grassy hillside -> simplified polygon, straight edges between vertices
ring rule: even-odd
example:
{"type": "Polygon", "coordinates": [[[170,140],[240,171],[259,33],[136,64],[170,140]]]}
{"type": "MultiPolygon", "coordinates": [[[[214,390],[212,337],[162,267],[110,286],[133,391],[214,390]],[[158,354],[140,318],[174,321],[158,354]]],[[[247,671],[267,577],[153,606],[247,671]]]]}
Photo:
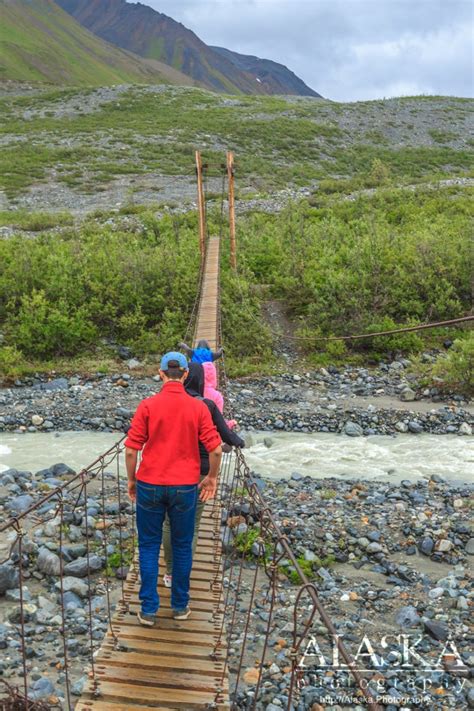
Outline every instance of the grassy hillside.
{"type": "Polygon", "coordinates": [[[76,193],[107,190],[115,178],[127,176],[131,194],[140,188],[140,176],[157,175],[187,176],[194,180],[194,148],[201,148],[205,160],[219,164],[227,147],[236,152],[238,185],[241,192],[265,192],[293,186],[317,186],[320,193],[340,192],[375,186],[424,182],[455,176],[471,175],[474,163],[473,124],[473,101],[443,97],[417,97],[345,104],[302,98],[292,100],[279,97],[225,97],[198,89],[165,87],[130,87],[121,91],[101,90],[85,92],[71,90],[0,99],[0,134],[4,148],[0,158],[0,185],[12,199],[33,183],[46,180],[55,189],[68,186],[76,193]]]}
{"type": "Polygon", "coordinates": [[[50,83],[64,85],[102,85],[120,82],[159,83],[165,81],[169,83],[190,83],[189,79],[168,67],[157,62],[149,62],[109,44],[91,33],[50,0],[37,0],[33,3],[26,0],[0,0],[0,79],[50,83]]]}

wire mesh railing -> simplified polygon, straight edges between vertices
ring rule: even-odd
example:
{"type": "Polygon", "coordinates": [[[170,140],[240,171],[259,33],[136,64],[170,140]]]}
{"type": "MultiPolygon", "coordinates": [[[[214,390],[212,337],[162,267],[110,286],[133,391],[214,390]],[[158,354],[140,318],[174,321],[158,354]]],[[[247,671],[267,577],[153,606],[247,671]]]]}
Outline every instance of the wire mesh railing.
{"type": "Polygon", "coordinates": [[[89,466],[76,474],[65,473],[68,480],[44,493],[45,484],[33,475],[27,480],[19,480],[34,501],[24,510],[0,524],[1,547],[0,557],[1,580],[0,619],[3,675],[0,679],[0,709],[7,711],[44,711],[54,708],[72,710],[86,680],[90,680],[96,694],[100,695],[100,681],[96,671],[95,656],[117,606],[126,607],[123,582],[130,567],[134,565],[135,533],[134,509],[126,494],[127,489],[122,460],[123,438],[89,466]]]}

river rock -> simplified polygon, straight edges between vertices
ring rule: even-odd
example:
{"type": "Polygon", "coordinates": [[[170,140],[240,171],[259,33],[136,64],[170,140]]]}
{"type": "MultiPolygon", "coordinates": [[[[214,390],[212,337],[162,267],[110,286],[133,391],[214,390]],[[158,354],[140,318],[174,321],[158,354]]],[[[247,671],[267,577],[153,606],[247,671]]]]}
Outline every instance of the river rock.
{"type": "Polygon", "coordinates": [[[51,679],[44,677],[39,678],[41,679],[37,679],[32,682],[29,687],[29,697],[34,701],[38,701],[49,697],[55,695],[56,691],[51,679]]]}
{"type": "Polygon", "coordinates": [[[415,434],[422,433],[423,431],[423,427],[421,423],[419,421],[415,420],[411,420],[408,424],[408,428],[410,432],[415,434]]]}
{"type": "Polygon", "coordinates": [[[36,414],[31,417],[31,422],[33,426],[37,427],[42,425],[44,421],[44,418],[39,415],[36,414]]]}
{"type": "Polygon", "coordinates": [[[17,514],[20,514],[27,510],[34,502],[33,497],[27,494],[23,494],[14,498],[8,502],[9,508],[17,514]]]}
{"type": "MultiPolygon", "coordinates": [[[[75,577],[69,576],[63,577],[63,588],[64,592],[71,592],[80,597],[84,598],[88,596],[89,587],[87,583],[80,579],[75,577]]],[[[56,590],[60,591],[61,587],[59,580],[55,585],[56,590]]]]}
{"type": "Polygon", "coordinates": [[[458,431],[460,435],[464,435],[468,436],[472,435],[472,428],[467,422],[463,422],[460,426],[458,431]]]}
{"type": "Polygon", "coordinates": [[[442,540],[438,540],[435,546],[435,550],[439,552],[449,552],[453,547],[453,542],[448,539],[440,539],[442,540]]]}
{"type": "Polygon", "coordinates": [[[81,678],[74,682],[71,686],[71,691],[72,695],[77,696],[81,696],[82,693],[86,683],[89,677],[83,676],[81,678]]]}
{"type": "Polygon", "coordinates": [[[470,555],[474,555],[474,538],[470,538],[467,542],[465,546],[465,551],[470,555]]]}
{"type": "Polygon", "coordinates": [[[37,566],[40,571],[47,575],[56,576],[60,574],[61,567],[60,560],[59,556],[53,552],[44,547],[39,550],[37,561],[37,566]]]}
{"type": "Polygon", "coordinates": [[[423,538],[419,545],[419,549],[424,555],[429,556],[430,556],[433,551],[434,547],[434,543],[433,539],[429,537],[424,537],[426,538],[423,538]]]}
{"type": "Polygon", "coordinates": [[[50,391],[63,390],[67,390],[69,385],[66,378],[57,378],[45,383],[40,386],[43,390],[50,391]]]}
{"type": "Polygon", "coordinates": [[[88,575],[88,570],[92,573],[101,570],[102,566],[102,559],[97,555],[94,554],[89,556],[89,566],[87,557],[78,558],[64,566],[64,575],[71,576],[82,578],[88,575]]]}
{"type": "Polygon", "coordinates": [[[362,427],[358,424],[351,421],[347,421],[344,427],[344,431],[346,435],[353,437],[358,437],[363,435],[363,431],[362,427]]]}
{"type": "Polygon", "coordinates": [[[69,476],[73,476],[76,472],[70,467],[64,463],[58,463],[53,465],[51,469],[54,476],[56,477],[69,476]]]}
{"type": "Polygon", "coordinates": [[[8,563],[3,563],[5,564],[0,564],[0,596],[6,594],[4,593],[8,590],[17,588],[19,583],[19,575],[18,571],[15,567],[8,563]]]}
{"type": "Polygon", "coordinates": [[[404,433],[408,432],[408,425],[406,422],[402,421],[398,421],[395,425],[395,429],[399,432],[404,433]]]}
{"type": "Polygon", "coordinates": [[[142,364],[138,359],[134,358],[129,358],[131,359],[127,360],[127,367],[130,369],[135,369],[141,367],[142,364]]]}
{"type": "Polygon", "coordinates": [[[416,394],[412,389],[407,387],[400,393],[400,400],[405,402],[414,401],[416,396],[416,394]]]}
{"type": "Polygon", "coordinates": [[[417,626],[420,624],[421,619],[415,607],[413,606],[405,606],[400,609],[396,616],[396,622],[400,627],[405,628],[409,628],[417,626]]]}
{"type": "Polygon", "coordinates": [[[368,546],[366,547],[366,551],[369,553],[377,553],[382,552],[383,548],[381,544],[377,542],[373,541],[375,542],[370,542],[368,546]]]}
{"type": "Polygon", "coordinates": [[[119,357],[123,360],[127,360],[131,358],[132,358],[132,352],[130,348],[126,346],[120,345],[117,348],[117,353],[119,357]]]}
{"type": "Polygon", "coordinates": [[[449,635],[449,629],[446,625],[436,621],[425,618],[423,618],[423,623],[425,631],[433,638],[439,641],[444,641],[448,639],[449,635]]]}

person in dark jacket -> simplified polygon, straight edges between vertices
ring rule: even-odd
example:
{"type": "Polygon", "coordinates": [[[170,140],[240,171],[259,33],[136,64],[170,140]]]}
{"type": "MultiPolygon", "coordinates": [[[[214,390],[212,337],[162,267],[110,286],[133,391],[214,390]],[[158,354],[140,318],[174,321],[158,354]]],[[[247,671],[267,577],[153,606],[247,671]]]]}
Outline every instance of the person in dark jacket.
{"type": "MultiPolygon", "coordinates": [[[[222,414],[214,402],[203,398],[204,386],[204,372],[202,364],[191,362],[188,367],[189,372],[184,384],[185,391],[192,397],[202,399],[209,409],[213,422],[223,442],[228,445],[241,448],[245,446],[245,441],[228,427],[222,414]]],[[[172,579],[172,553],[169,521],[166,517],[163,529],[163,544],[166,572],[163,579],[166,587],[171,587],[172,579]]],[[[199,530],[200,521],[205,503],[198,500],[196,511],[194,534],[192,545],[192,553],[194,557],[199,530]]],[[[209,455],[203,444],[199,441],[199,449],[201,465],[200,473],[202,480],[209,472],[209,455]]]]}

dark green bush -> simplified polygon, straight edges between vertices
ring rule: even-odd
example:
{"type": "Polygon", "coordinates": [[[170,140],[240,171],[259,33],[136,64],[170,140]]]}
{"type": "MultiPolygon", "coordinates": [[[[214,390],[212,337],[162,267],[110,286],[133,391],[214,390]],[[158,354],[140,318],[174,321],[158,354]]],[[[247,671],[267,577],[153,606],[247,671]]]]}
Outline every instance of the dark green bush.
{"type": "Polygon", "coordinates": [[[45,292],[34,290],[31,295],[22,295],[21,304],[18,314],[11,317],[11,323],[13,327],[13,337],[16,345],[20,348],[22,352],[35,357],[50,357],[56,355],[73,355],[77,352],[93,344],[97,336],[97,329],[90,319],[86,308],[71,309],[65,300],[54,302],[48,301],[45,292]]]}
{"type": "Polygon", "coordinates": [[[45,234],[32,241],[17,236],[0,242],[0,324],[10,346],[16,346],[26,357],[41,358],[73,355],[94,349],[100,338],[104,337],[133,346],[138,355],[174,346],[186,328],[196,289],[199,260],[195,216],[156,221],[150,213],[142,217],[145,226],[139,234],[110,226],[102,227],[92,220],[77,231],[71,230],[63,234],[45,234]]]}
{"type": "MultiPolygon", "coordinates": [[[[392,329],[403,326],[458,317],[471,307],[471,249],[472,219],[470,213],[470,193],[392,190],[351,201],[331,202],[317,209],[304,204],[290,206],[278,216],[249,216],[240,229],[241,263],[255,281],[269,285],[271,297],[284,300],[290,313],[299,319],[306,340],[302,344],[308,352],[326,348],[317,336],[345,335],[392,329]],[[316,336],[311,343],[311,333],[316,336]]],[[[351,349],[384,352],[397,350],[411,352],[422,347],[424,334],[410,333],[350,342],[351,349]]]]}
{"type": "Polygon", "coordinates": [[[460,390],[471,396],[474,392],[474,332],[471,331],[465,338],[456,339],[447,354],[443,357],[439,358],[433,369],[433,374],[444,381],[444,387],[455,390],[460,390]]]}

